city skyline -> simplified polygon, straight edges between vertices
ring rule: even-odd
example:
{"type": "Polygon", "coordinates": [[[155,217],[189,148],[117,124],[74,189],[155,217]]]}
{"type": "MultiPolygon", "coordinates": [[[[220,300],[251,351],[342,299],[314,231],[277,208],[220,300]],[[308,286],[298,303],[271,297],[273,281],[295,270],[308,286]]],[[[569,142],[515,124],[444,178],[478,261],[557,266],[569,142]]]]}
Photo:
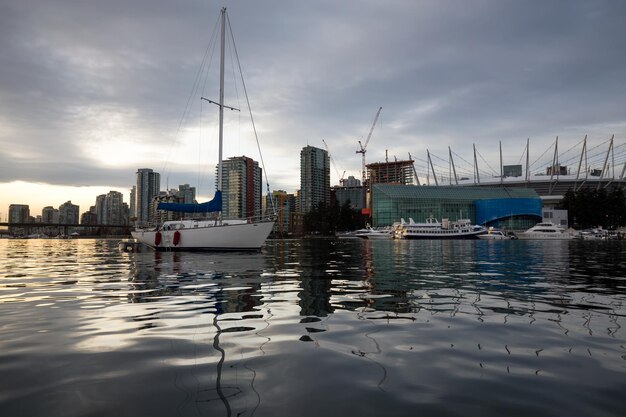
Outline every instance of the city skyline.
{"type": "MultiPolygon", "coordinates": [[[[358,142],[367,136],[378,106],[383,108],[366,153],[367,163],[384,161],[387,149],[391,158],[416,157],[418,173],[425,173],[426,148],[435,156],[446,157],[449,147],[469,160],[474,142],[487,161],[498,161],[498,141],[502,141],[507,164],[516,164],[528,137],[537,157],[559,136],[559,149],[567,150],[589,135],[590,146],[603,143],[614,134],[617,147],[626,137],[626,57],[625,4],[608,1],[502,2],[493,0],[472,2],[400,1],[392,5],[355,2],[304,4],[280,1],[262,5],[252,1],[226,2],[234,30],[271,189],[292,192],[299,188],[297,153],[307,144],[321,149],[325,140],[338,171],[361,178],[358,142]]],[[[0,16],[0,190],[0,217],[6,217],[9,204],[28,204],[33,210],[71,200],[85,212],[98,195],[118,190],[127,202],[136,168],[148,166],[161,173],[163,187],[187,183],[197,187],[200,202],[210,198],[214,190],[214,148],[200,142],[216,125],[215,110],[207,106],[181,126],[181,115],[220,9],[218,5],[183,0],[173,11],[169,2],[72,2],[62,1],[25,3],[9,0],[2,5],[0,16]],[[171,146],[174,137],[181,146],[171,146]]],[[[227,114],[225,157],[243,155],[260,160],[243,115],[227,114]]],[[[236,106],[241,105],[229,89],[226,100],[236,106]]],[[[336,169],[331,169],[331,184],[339,183],[336,169]]]]}

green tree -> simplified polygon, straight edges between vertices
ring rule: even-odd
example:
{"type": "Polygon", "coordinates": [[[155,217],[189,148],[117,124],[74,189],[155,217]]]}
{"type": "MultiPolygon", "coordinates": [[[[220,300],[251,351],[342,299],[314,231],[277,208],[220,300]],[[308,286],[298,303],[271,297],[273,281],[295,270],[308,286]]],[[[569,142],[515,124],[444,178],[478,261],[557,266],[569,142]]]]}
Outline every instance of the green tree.
{"type": "Polygon", "coordinates": [[[619,188],[615,188],[608,193],[606,189],[602,188],[600,189],[582,189],[576,192],[568,190],[560,204],[559,208],[568,210],[568,216],[570,224],[577,228],[590,228],[600,226],[604,228],[611,229],[626,225],[626,199],[623,189],[619,188]]]}
{"type": "Polygon", "coordinates": [[[332,236],[338,231],[354,230],[364,227],[365,222],[359,211],[351,208],[348,201],[340,207],[335,205],[329,207],[321,205],[317,205],[308,213],[304,217],[304,232],[307,234],[318,234],[328,236],[332,236]]]}

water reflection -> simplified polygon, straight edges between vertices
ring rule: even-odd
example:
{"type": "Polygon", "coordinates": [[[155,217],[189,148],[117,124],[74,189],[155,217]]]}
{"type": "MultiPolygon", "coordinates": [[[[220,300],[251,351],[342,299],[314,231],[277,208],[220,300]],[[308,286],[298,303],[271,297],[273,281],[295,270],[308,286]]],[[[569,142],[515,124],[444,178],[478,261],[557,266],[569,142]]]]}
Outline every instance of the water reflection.
{"type": "Polygon", "coordinates": [[[350,414],[375,415],[391,402],[399,415],[499,415],[476,405],[487,402],[504,414],[558,415],[582,409],[609,415],[621,405],[618,394],[624,387],[626,351],[622,326],[626,296],[626,246],[622,242],[442,241],[378,241],[310,239],[269,241],[261,253],[117,252],[115,241],[0,241],[5,258],[0,259],[0,313],[4,319],[0,332],[0,380],[15,381],[0,400],[0,415],[23,414],[24,399],[44,398],[26,406],[27,414],[70,415],[103,414],[103,404],[115,396],[126,414],[176,415],[329,415],[350,414]],[[346,406],[345,398],[354,398],[359,405],[346,406]],[[543,400],[544,391],[557,393],[543,400]],[[26,364],[39,371],[25,371],[26,364]],[[320,401],[311,401],[312,391],[320,401]]]}

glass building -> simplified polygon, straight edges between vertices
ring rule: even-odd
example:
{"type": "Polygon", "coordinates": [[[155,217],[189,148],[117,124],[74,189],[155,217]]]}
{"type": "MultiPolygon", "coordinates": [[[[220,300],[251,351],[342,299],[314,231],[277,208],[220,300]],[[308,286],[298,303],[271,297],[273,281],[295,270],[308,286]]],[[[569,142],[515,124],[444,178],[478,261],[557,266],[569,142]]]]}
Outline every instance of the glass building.
{"type": "Polygon", "coordinates": [[[541,201],[535,190],[528,188],[491,188],[447,186],[414,186],[408,185],[374,184],[372,188],[372,222],[375,227],[389,226],[403,218],[408,221],[409,217],[418,222],[423,222],[431,216],[440,220],[447,218],[451,220],[468,219],[474,224],[513,230],[528,229],[541,219],[541,201]]]}

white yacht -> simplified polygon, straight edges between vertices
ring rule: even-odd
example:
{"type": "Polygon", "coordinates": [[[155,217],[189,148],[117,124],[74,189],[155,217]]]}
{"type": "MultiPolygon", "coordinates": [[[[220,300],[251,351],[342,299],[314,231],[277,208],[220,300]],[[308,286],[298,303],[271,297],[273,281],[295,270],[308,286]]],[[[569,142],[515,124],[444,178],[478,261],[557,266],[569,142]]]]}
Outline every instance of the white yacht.
{"type": "Polygon", "coordinates": [[[366,239],[392,239],[394,235],[392,229],[383,229],[381,230],[377,229],[373,229],[370,225],[366,225],[366,228],[357,230],[352,233],[355,237],[366,239]]]}
{"type": "Polygon", "coordinates": [[[376,229],[372,228],[368,223],[365,228],[347,232],[340,232],[336,233],[336,237],[342,239],[392,239],[394,235],[393,229],[389,228],[381,229],[376,229]]]}
{"type": "Polygon", "coordinates": [[[234,108],[224,105],[224,64],[226,28],[228,21],[225,7],[221,9],[221,36],[220,69],[219,103],[202,97],[200,98],[218,106],[219,110],[219,146],[217,180],[217,188],[213,200],[200,204],[160,203],[156,209],[182,213],[216,213],[215,219],[166,221],[159,227],[148,229],[139,228],[131,232],[134,239],[158,250],[259,250],[273,229],[274,221],[270,219],[254,222],[250,219],[222,220],[222,183],[223,119],[224,109],[239,110],[234,108]]]}
{"type": "Polygon", "coordinates": [[[513,234],[505,232],[504,231],[491,228],[489,228],[485,234],[478,235],[478,238],[482,240],[505,240],[518,239],[513,234]]]}
{"type": "Polygon", "coordinates": [[[443,219],[441,223],[436,219],[432,217],[423,222],[416,222],[410,217],[408,223],[403,219],[398,223],[394,223],[394,233],[396,238],[407,239],[475,239],[480,235],[486,233],[486,228],[478,225],[472,225],[469,219],[463,219],[455,221],[449,221],[449,219],[443,219]]]}
{"type": "Polygon", "coordinates": [[[523,232],[517,234],[519,239],[528,240],[568,240],[573,238],[573,235],[568,232],[562,227],[549,222],[541,222],[523,232]]]}

